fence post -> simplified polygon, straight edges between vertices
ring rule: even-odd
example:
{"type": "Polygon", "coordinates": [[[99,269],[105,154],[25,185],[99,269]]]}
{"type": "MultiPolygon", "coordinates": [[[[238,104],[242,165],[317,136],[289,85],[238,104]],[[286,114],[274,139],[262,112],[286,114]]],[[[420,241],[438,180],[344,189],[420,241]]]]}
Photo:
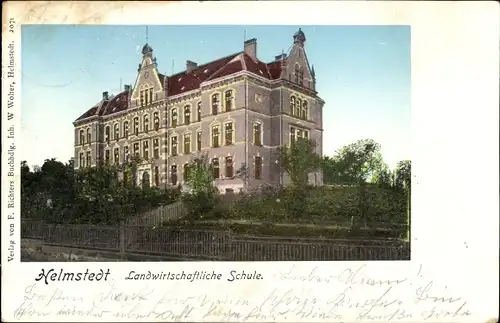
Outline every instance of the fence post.
{"type": "Polygon", "coordinates": [[[119,230],[120,255],[120,259],[125,260],[126,257],[125,252],[125,228],[124,221],[122,220],[120,221],[119,230]]]}

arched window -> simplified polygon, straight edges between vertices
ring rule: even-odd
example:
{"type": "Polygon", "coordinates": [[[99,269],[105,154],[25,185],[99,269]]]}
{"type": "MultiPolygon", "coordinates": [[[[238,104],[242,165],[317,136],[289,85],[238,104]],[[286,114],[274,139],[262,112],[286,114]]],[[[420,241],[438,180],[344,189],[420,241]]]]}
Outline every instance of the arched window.
{"type": "Polygon", "coordinates": [[[142,185],[145,189],[146,188],[150,186],[150,176],[148,172],[146,170],[143,174],[142,179],[142,185]]]}
{"type": "Polygon", "coordinates": [[[81,145],[85,143],[85,134],[84,130],[80,130],[79,133],[79,142],[81,145]]]}
{"type": "Polygon", "coordinates": [[[149,158],[149,140],[148,142],[147,140],[143,142],[143,159],[148,160],[149,158]]]}
{"type": "Polygon", "coordinates": [[[218,179],[220,176],[220,170],[219,159],[217,158],[213,158],[212,161],[212,167],[213,175],[213,179],[218,179]]]}
{"type": "Polygon", "coordinates": [[[171,112],[171,127],[175,128],[177,125],[177,109],[175,108],[173,108],[171,112]]]}
{"type": "Polygon", "coordinates": [[[114,139],[117,140],[120,138],[119,129],[119,125],[120,124],[116,123],[114,125],[114,139]]]}
{"type": "Polygon", "coordinates": [[[232,110],[233,108],[233,104],[234,100],[233,91],[231,90],[229,90],[225,92],[224,97],[225,111],[227,112],[232,110]]]}
{"type": "Polygon", "coordinates": [[[123,134],[125,138],[128,138],[129,132],[129,123],[128,121],[124,121],[123,124],[123,134]]]}
{"type": "Polygon", "coordinates": [[[91,129],[89,128],[88,127],[86,132],[87,134],[87,143],[90,143],[92,141],[91,138],[91,129]]]}
{"type": "Polygon", "coordinates": [[[224,126],[225,135],[224,138],[224,143],[227,147],[227,145],[231,145],[234,143],[233,140],[234,131],[233,122],[226,122],[224,126]]]}
{"type": "Polygon", "coordinates": [[[160,186],[159,185],[159,168],[160,167],[156,166],[154,168],[154,182],[156,187],[160,186]]]}
{"type": "Polygon", "coordinates": [[[197,103],[197,121],[199,122],[201,121],[202,109],[202,105],[201,101],[197,103]]]}
{"type": "Polygon", "coordinates": [[[153,116],[154,128],[155,131],[159,130],[160,122],[159,114],[158,112],[154,112],[153,116]]]}
{"type": "Polygon", "coordinates": [[[172,165],[171,168],[170,174],[171,182],[172,185],[176,185],[177,183],[177,167],[176,165],[172,165]]]}
{"type": "Polygon", "coordinates": [[[191,110],[189,105],[186,105],[184,108],[184,124],[189,125],[191,120],[190,121],[191,110]]]}
{"type": "Polygon", "coordinates": [[[134,125],[134,134],[137,135],[138,135],[139,131],[139,117],[135,117],[133,121],[134,125]]]}
{"type": "Polygon", "coordinates": [[[107,126],[105,128],[105,140],[107,143],[110,139],[110,128],[111,127],[107,126]]]}
{"type": "Polygon", "coordinates": [[[295,77],[295,83],[296,83],[302,86],[303,84],[303,69],[298,65],[300,64],[296,64],[295,67],[294,75],[295,77]]]}
{"type": "Polygon", "coordinates": [[[148,132],[149,130],[149,117],[146,113],[143,117],[143,122],[144,132],[148,132]]]}
{"type": "Polygon", "coordinates": [[[301,113],[302,101],[303,103],[302,99],[298,98],[296,99],[296,103],[295,116],[300,117],[301,113]]]}
{"type": "Polygon", "coordinates": [[[217,115],[219,110],[220,100],[220,95],[217,93],[212,95],[212,115],[217,115]]]}
{"type": "Polygon", "coordinates": [[[295,96],[291,96],[290,99],[290,111],[291,115],[295,115],[296,105],[296,100],[295,96]]]}
{"type": "Polygon", "coordinates": [[[226,177],[231,178],[235,177],[234,176],[233,158],[231,156],[227,156],[225,159],[225,169],[226,177]]]}
{"type": "Polygon", "coordinates": [[[261,146],[262,144],[262,124],[259,122],[254,122],[253,127],[253,141],[254,145],[261,146]]]}
{"type": "Polygon", "coordinates": [[[302,104],[302,114],[301,116],[302,118],[307,120],[308,118],[309,111],[308,106],[308,105],[307,101],[304,100],[302,104]]]}

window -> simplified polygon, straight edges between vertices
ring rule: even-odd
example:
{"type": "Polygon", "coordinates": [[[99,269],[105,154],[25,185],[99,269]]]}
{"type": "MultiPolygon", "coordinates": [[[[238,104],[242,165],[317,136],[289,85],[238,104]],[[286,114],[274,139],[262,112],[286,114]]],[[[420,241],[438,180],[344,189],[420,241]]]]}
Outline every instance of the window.
{"type": "Polygon", "coordinates": [[[175,128],[177,125],[177,109],[175,108],[171,110],[171,127],[175,128]]]}
{"type": "Polygon", "coordinates": [[[295,117],[296,116],[300,117],[301,113],[302,101],[302,99],[298,98],[296,100],[295,117]]]}
{"type": "Polygon", "coordinates": [[[295,74],[294,72],[295,78],[295,83],[296,83],[302,86],[303,84],[303,70],[297,63],[295,66],[295,74]]]}
{"type": "Polygon", "coordinates": [[[191,114],[190,107],[189,105],[188,105],[184,107],[184,124],[189,125],[191,120],[190,117],[190,112],[191,114]]]}
{"type": "Polygon", "coordinates": [[[158,111],[157,113],[156,111],[153,115],[154,130],[157,131],[159,130],[160,120],[158,111]]]}
{"type": "Polygon", "coordinates": [[[177,136],[172,136],[171,139],[171,155],[173,156],[177,156],[178,152],[177,150],[178,140],[177,136]]]}
{"type": "Polygon", "coordinates": [[[139,131],[139,118],[137,117],[135,117],[133,121],[134,125],[134,134],[137,135],[138,135],[139,131]]]}
{"type": "Polygon", "coordinates": [[[215,148],[220,146],[220,127],[219,125],[216,125],[212,126],[212,147],[214,147],[215,148]]]}
{"type": "Polygon", "coordinates": [[[134,152],[134,156],[137,158],[141,157],[140,156],[139,145],[139,143],[134,143],[133,148],[134,152]]]}
{"type": "Polygon", "coordinates": [[[91,131],[89,127],[87,130],[87,143],[90,143],[92,141],[91,138],[91,131]]]}
{"type": "Polygon", "coordinates": [[[159,168],[160,167],[156,166],[154,168],[154,185],[158,187],[159,185],[159,168]]]}
{"type": "Polygon", "coordinates": [[[226,188],[225,191],[226,195],[234,195],[234,189],[230,188],[226,188]]]}
{"type": "Polygon", "coordinates": [[[105,163],[108,164],[110,163],[110,151],[111,150],[107,149],[105,151],[105,163]]]}
{"type": "Polygon", "coordinates": [[[219,178],[220,176],[220,172],[219,159],[217,158],[213,158],[212,160],[212,164],[213,178],[214,180],[219,178]]]}
{"type": "Polygon", "coordinates": [[[296,129],[293,127],[291,127],[290,130],[290,142],[291,144],[295,143],[296,139],[296,129]]]}
{"type": "Polygon", "coordinates": [[[259,122],[254,122],[253,129],[253,139],[254,145],[261,146],[262,144],[262,124],[259,122]]]}
{"type": "Polygon", "coordinates": [[[105,141],[108,142],[110,141],[110,128],[111,127],[107,126],[105,128],[105,141]]]}
{"type": "Polygon", "coordinates": [[[143,144],[143,158],[147,160],[149,157],[149,141],[144,141],[143,144]]]}
{"type": "Polygon", "coordinates": [[[184,182],[188,182],[189,178],[189,164],[187,163],[185,163],[183,167],[183,180],[184,182]]]}
{"type": "Polygon", "coordinates": [[[302,114],[301,116],[302,118],[307,120],[308,118],[308,105],[307,101],[304,100],[302,104],[302,114]]]}
{"type": "Polygon", "coordinates": [[[149,99],[152,104],[153,100],[153,88],[151,88],[153,87],[149,88],[149,99]]]}
{"type": "Polygon", "coordinates": [[[140,91],[140,106],[142,107],[144,104],[144,91],[140,91]]]}
{"type": "Polygon", "coordinates": [[[119,127],[118,123],[115,123],[114,126],[114,139],[117,140],[120,138],[119,127]]]}
{"type": "Polygon", "coordinates": [[[291,96],[290,99],[290,111],[291,115],[295,115],[296,105],[296,100],[295,96],[291,96]]]}
{"type": "Polygon", "coordinates": [[[158,159],[159,157],[159,139],[153,139],[153,155],[155,159],[158,159]]]}
{"type": "Polygon", "coordinates": [[[80,130],[79,133],[79,141],[82,146],[85,142],[85,135],[84,130],[80,130]]]}
{"type": "Polygon", "coordinates": [[[84,167],[84,154],[82,151],[79,155],[79,167],[82,168],[84,167]]]}
{"type": "Polygon", "coordinates": [[[201,120],[202,109],[202,105],[201,101],[197,103],[197,121],[200,122],[201,120]]]}
{"type": "Polygon", "coordinates": [[[261,179],[262,167],[262,158],[258,156],[256,156],[255,159],[255,171],[254,175],[255,179],[261,179]]]}
{"type": "Polygon", "coordinates": [[[184,154],[189,154],[191,151],[191,133],[185,133],[183,137],[184,150],[184,154]]]}
{"type": "Polygon", "coordinates": [[[150,185],[150,176],[148,172],[146,170],[143,174],[142,179],[142,187],[149,187],[150,185]]]}
{"type": "Polygon", "coordinates": [[[201,151],[202,147],[202,133],[203,132],[199,131],[197,133],[197,151],[201,151]]]}
{"type": "Polygon", "coordinates": [[[91,153],[92,152],[88,151],[86,153],[86,163],[87,167],[91,166],[91,153]]]}
{"type": "Polygon", "coordinates": [[[219,110],[220,98],[218,93],[212,95],[212,115],[217,115],[219,110]]]}
{"type": "Polygon", "coordinates": [[[149,117],[147,114],[143,116],[143,127],[144,132],[148,132],[149,130],[149,117]]]}
{"type": "Polygon", "coordinates": [[[233,158],[231,156],[227,156],[225,159],[225,169],[226,177],[231,178],[235,177],[234,176],[233,158]]]}
{"type": "Polygon", "coordinates": [[[129,123],[128,121],[124,121],[123,126],[123,130],[124,128],[123,133],[125,138],[128,138],[129,132],[129,123]]]}
{"type": "Polygon", "coordinates": [[[177,167],[176,165],[172,165],[171,168],[171,181],[172,185],[176,185],[177,183],[177,167]]]}
{"type": "Polygon", "coordinates": [[[124,160],[126,163],[129,159],[129,148],[128,146],[124,146],[124,160]]]}
{"type": "Polygon", "coordinates": [[[233,123],[231,122],[229,122],[225,124],[225,145],[229,145],[233,144],[233,123]]]}
{"type": "Polygon", "coordinates": [[[224,97],[225,111],[228,112],[232,110],[233,110],[233,101],[234,103],[233,91],[231,90],[229,90],[225,92],[224,97]]]}
{"type": "Polygon", "coordinates": [[[115,164],[119,164],[119,148],[115,148],[114,151],[114,162],[115,164]]]}

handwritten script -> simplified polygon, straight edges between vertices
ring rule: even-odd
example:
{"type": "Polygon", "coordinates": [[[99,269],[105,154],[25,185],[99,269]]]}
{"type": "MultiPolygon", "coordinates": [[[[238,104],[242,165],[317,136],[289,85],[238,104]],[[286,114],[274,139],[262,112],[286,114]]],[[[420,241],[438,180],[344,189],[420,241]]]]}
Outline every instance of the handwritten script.
{"type": "Polygon", "coordinates": [[[71,288],[63,283],[51,287],[37,281],[25,287],[20,302],[11,309],[15,319],[47,321],[54,317],[61,317],[70,321],[89,319],[128,321],[132,320],[153,321],[195,321],[201,319],[205,321],[274,321],[278,320],[353,321],[429,321],[436,320],[453,321],[473,314],[468,309],[467,300],[459,295],[449,294],[446,288],[423,276],[420,269],[415,275],[406,277],[378,278],[370,275],[365,265],[330,274],[321,273],[316,268],[305,274],[292,265],[287,270],[276,273],[273,280],[265,283],[255,283],[251,287],[228,291],[220,283],[209,288],[187,287],[180,283],[145,283],[138,284],[117,280],[100,284],[98,290],[95,284],[78,284],[78,288],[71,288]]]}

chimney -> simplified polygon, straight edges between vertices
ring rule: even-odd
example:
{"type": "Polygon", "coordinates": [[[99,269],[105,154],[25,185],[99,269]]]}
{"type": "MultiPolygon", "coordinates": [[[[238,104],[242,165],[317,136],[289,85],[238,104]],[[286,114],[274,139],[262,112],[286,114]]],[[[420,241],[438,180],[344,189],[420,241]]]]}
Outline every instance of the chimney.
{"type": "Polygon", "coordinates": [[[197,63],[189,60],[187,60],[186,63],[186,72],[189,73],[193,71],[193,70],[197,68],[197,63]]]}
{"type": "Polygon", "coordinates": [[[109,98],[109,92],[106,91],[102,93],[102,99],[104,100],[108,100],[109,98]]]}
{"type": "Polygon", "coordinates": [[[244,52],[248,55],[255,60],[257,59],[257,40],[258,39],[254,38],[244,42],[244,52]]]}
{"type": "Polygon", "coordinates": [[[275,55],[275,60],[278,61],[282,60],[282,59],[286,58],[286,54],[284,53],[281,54],[276,56],[275,55]]]}
{"type": "Polygon", "coordinates": [[[124,87],[124,91],[130,93],[131,91],[131,85],[125,84],[124,87]]]}

